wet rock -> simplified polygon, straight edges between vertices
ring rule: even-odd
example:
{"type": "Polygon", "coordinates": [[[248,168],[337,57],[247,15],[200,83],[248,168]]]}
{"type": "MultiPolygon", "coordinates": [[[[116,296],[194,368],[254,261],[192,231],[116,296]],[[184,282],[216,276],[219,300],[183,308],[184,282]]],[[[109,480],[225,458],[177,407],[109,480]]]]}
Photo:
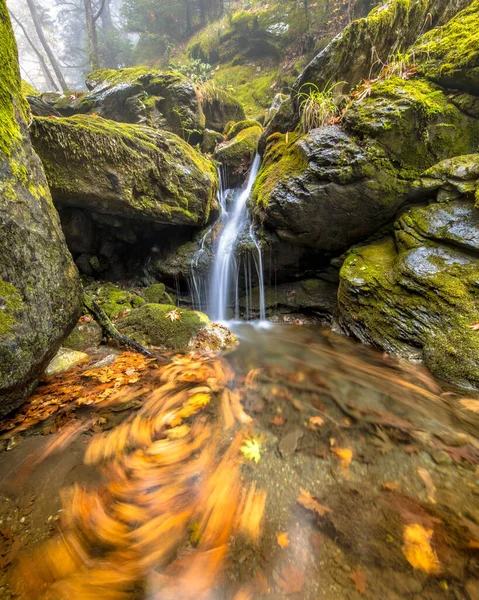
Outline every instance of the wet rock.
{"type": "Polygon", "coordinates": [[[79,364],[88,360],[88,354],[67,348],[61,347],[55,356],[46,368],[45,373],[48,376],[58,375],[79,364]]]}
{"type": "Polygon", "coordinates": [[[85,288],[87,293],[91,296],[110,319],[114,319],[120,315],[125,314],[132,310],[145,304],[145,299],[138,294],[132,291],[124,289],[111,283],[93,283],[85,288]]]}
{"type": "Polygon", "coordinates": [[[40,160],[31,146],[27,125],[31,117],[26,103],[21,94],[21,81],[16,57],[17,51],[5,2],[0,0],[0,247],[0,415],[4,415],[21,405],[34,388],[45,368],[75,324],[81,310],[81,290],[78,272],[68,251],[57,214],[54,208],[40,160]]]}
{"type": "MultiPolygon", "coordinates": [[[[215,89],[210,93],[204,93],[200,95],[202,109],[204,113],[207,128],[221,133],[229,122],[235,122],[244,120],[246,118],[244,110],[241,104],[232,94],[220,89],[215,89]]],[[[209,84],[206,82],[205,87],[209,84]]]]}
{"type": "Polygon", "coordinates": [[[279,450],[283,458],[289,458],[296,451],[299,440],[303,437],[304,431],[300,429],[297,429],[290,432],[283,437],[279,443],[279,450]]]}
{"type": "Polygon", "coordinates": [[[69,250],[74,254],[93,253],[96,247],[95,232],[95,227],[94,223],[87,213],[79,209],[65,209],[59,212],[61,221],[62,229],[66,239],[69,250]]]}
{"type": "Polygon", "coordinates": [[[64,347],[70,349],[82,352],[97,347],[101,344],[103,336],[103,331],[100,325],[93,320],[91,321],[79,321],[73,330],[64,342],[64,347]]]}
{"type": "MultiPolygon", "coordinates": [[[[167,130],[178,135],[192,144],[199,143],[205,126],[205,118],[193,84],[184,76],[175,72],[164,72],[141,66],[117,70],[103,69],[92,73],[87,77],[86,84],[91,91],[86,94],[57,97],[52,103],[53,107],[64,116],[92,113],[120,122],[142,124],[167,130]]],[[[45,94],[41,98],[46,100],[45,94]]]]}
{"type": "Polygon", "coordinates": [[[142,296],[147,303],[162,304],[174,304],[171,295],[166,292],[165,286],[163,283],[153,284],[142,292],[142,296]]]}
{"type": "Polygon", "coordinates": [[[479,296],[476,289],[479,272],[478,220],[471,200],[459,200],[446,204],[436,204],[408,209],[395,223],[394,238],[389,237],[371,244],[355,248],[349,253],[340,272],[339,301],[340,322],[344,328],[362,341],[405,356],[410,356],[420,348],[426,364],[434,374],[460,386],[479,387],[479,335],[468,326],[476,321],[479,308],[479,296]]]}
{"type": "Polygon", "coordinates": [[[258,143],[262,130],[260,123],[239,131],[233,138],[217,146],[214,155],[215,160],[221,163],[225,169],[226,173],[226,181],[228,186],[234,186],[243,182],[244,178],[250,167],[257,150],[258,143]]]}
{"type": "Polygon", "coordinates": [[[163,224],[185,224],[200,227],[208,221],[211,211],[216,205],[216,194],[218,183],[216,170],[211,162],[174,134],[136,125],[122,124],[92,116],[77,116],[61,119],[35,118],[31,128],[34,145],[42,159],[55,204],[59,206],[77,207],[113,218],[128,218],[163,224]]]}
{"type": "Polygon", "coordinates": [[[225,141],[225,138],[223,134],[206,128],[203,135],[203,139],[201,144],[201,148],[204,153],[210,154],[214,153],[217,145],[225,141]]]}

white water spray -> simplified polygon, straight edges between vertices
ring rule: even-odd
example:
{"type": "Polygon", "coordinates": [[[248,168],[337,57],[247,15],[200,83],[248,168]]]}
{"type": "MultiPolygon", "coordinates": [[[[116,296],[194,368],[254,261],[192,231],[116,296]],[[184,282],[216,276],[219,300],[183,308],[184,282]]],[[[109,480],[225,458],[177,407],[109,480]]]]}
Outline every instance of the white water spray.
{"type": "MultiPolygon", "coordinates": [[[[243,231],[247,231],[256,249],[254,260],[259,281],[259,315],[261,320],[265,320],[264,287],[261,248],[254,234],[254,230],[249,217],[247,202],[260,167],[260,156],[256,155],[251,167],[245,188],[238,193],[231,208],[222,204],[223,211],[222,218],[224,225],[217,244],[210,284],[210,315],[213,320],[222,321],[228,320],[234,299],[234,316],[239,317],[239,266],[236,254],[239,236],[243,231]]],[[[246,294],[247,302],[251,303],[251,265],[245,263],[246,294]]],[[[247,311],[253,307],[247,307],[247,311]]]]}

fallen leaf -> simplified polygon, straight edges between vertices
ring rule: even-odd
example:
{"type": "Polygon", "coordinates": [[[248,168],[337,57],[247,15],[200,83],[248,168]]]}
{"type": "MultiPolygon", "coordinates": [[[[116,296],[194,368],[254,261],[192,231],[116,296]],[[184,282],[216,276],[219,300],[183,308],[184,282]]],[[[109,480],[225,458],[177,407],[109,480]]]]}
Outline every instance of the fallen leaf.
{"type": "Polygon", "coordinates": [[[419,476],[423,482],[427,492],[428,498],[432,503],[436,503],[435,497],[436,491],[433,481],[431,476],[427,470],[423,468],[417,468],[417,472],[419,476]]]}
{"type": "Polygon", "coordinates": [[[386,490],[394,492],[398,490],[400,488],[399,487],[398,483],[394,482],[385,482],[387,483],[383,483],[381,487],[386,490]]]}
{"type": "Polygon", "coordinates": [[[176,308],[173,310],[168,312],[165,316],[165,318],[167,318],[171,320],[172,322],[175,321],[181,320],[181,315],[180,311],[176,308]]]}
{"type": "Polygon", "coordinates": [[[464,400],[460,400],[460,404],[464,406],[466,409],[476,413],[479,413],[479,400],[469,399],[462,399],[464,400]]]}
{"type": "Polygon", "coordinates": [[[246,440],[244,444],[240,448],[240,450],[245,457],[254,462],[258,463],[261,457],[261,443],[255,439],[251,438],[246,440]]]}
{"type": "Polygon", "coordinates": [[[423,571],[429,574],[438,574],[440,571],[440,564],[437,555],[433,550],[430,543],[433,533],[433,529],[427,529],[416,523],[411,525],[406,526],[403,533],[403,542],[402,550],[404,555],[413,568],[419,570],[423,571]]]}
{"type": "Polygon", "coordinates": [[[310,423],[313,425],[319,426],[324,424],[324,420],[321,417],[317,416],[312,416],[314,417],[310,417],[309,422],[310,423]]]}
{"type": "Polygon", "coordinates": [[[345,474],[349,471],[349,467],[353,456],[352,450],[345,448],[332,448],[332,452],[340,459],[341,469],[345,474]]]}
{"type": "Polygon", "coordinates": [[[298,594],[302,592],[305,582],[305,569],[300,570],[294,566],[282,566],[281,574],[277,579],[278,586],[282,594],[289,595],[298,594]]]}
{"type": "Polygon", "coordinates": [[[282,548],[285,548],[290,545],[290,541],[288,536],[288,532],[277,532],[276,536],[278,545],[282,548]]]}
{"type": "Polygon", "coordinates": [[[300,494],[295,501],[297,502],[308,510],[314,511],[321,517],[328,512],[332,512],[330,508],[324,506],[318,503],[312,495],[312,494],[301,488],[300,490],[300,494]]]}
{"type": "Polygon", "coordinates": [[[270,422],[272,425],[279,426],[283,426],[285,423],[286,422],[284,418],[279,416],[275,416],[270,422]]]}
{"type": "Polygon", "coordinates": [[[477,323],[470,324],[468,327],[473,330],[479,330],[479,322],[475,322],[477,323]]]}
{"type": "Polygon", "coordinates": [[[358,567],[348,576],[354,583],[355,588],[360,594],[364,595],[366,591],[366,576],[364,572],[358,567]]]}

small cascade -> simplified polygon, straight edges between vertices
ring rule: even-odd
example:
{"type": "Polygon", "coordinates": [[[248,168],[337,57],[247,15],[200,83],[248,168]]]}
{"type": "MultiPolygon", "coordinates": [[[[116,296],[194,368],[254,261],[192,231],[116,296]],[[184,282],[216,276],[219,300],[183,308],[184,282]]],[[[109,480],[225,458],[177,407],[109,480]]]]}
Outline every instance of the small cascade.
{"type": "Polygon", "coordinates": [[[210,281],[210,287],[209,314],[213,320],[225,321],[232,317],[239,318],[240,286],[240,276],[244,277],[246,303],[245,312],[247,318],[258,308],[261,321],[265,319],[264,287],[261,250],[253,228],[247,206],[247,201],[251,193],[260,165],[260,156],[256,155],[252,164],[245,187],[237,191],[232,202],[228,206],[226,190],[221,193],[220,203],[222,207],[221,221],[223,225],[215,250],[213,268],[210,281]],[[253,265],[250,252],[242,261],[237,257],[238,243],[242,235],[246,236],[256,250],[253,254],[253,265]],[[254,264],[259,283],[259,307],[253,306],[252,281],[252,268],[254,264]],[[243,262],[243,273],[241,273],[241,262],[243,262]]]}

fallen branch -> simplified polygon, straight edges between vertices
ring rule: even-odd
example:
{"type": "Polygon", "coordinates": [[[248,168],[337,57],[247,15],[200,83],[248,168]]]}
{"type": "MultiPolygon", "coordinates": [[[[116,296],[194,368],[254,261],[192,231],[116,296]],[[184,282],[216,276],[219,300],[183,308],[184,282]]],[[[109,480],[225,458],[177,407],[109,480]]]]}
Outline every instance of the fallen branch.
{"type": "Polygon", "coordinates": [[[100,306],[89,296],[87,292],[84,292],[84,303],[89,312],[91,313],[95,320],[102,328],[107,336],[120,344],[129,348],[146,356],[153,356],[151,352],[150,352],[144,347],[128,337],[120,333],[115,327],[109,318],[100,306]]]}

